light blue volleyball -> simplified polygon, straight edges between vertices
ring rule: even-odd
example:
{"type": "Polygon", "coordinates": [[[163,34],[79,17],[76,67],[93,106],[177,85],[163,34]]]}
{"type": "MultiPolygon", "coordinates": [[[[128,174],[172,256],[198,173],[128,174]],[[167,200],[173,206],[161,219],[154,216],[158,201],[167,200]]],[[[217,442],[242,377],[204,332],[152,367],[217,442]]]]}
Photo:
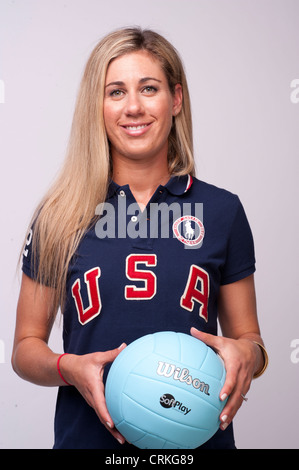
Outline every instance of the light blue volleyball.
{"type": "Polygon", "coordinates": [[[209,347],[194,337],[185,334],[166,331],[143,336],[126,347],[119,355],[113,363],[108,374],[105,391],[108,410],[116,427],[126,440],[138,448],[149,449],[193,449],[199,447],[214,435],[220,424],[219,416],[225,404],[220,400],[219,396],[225,380],[225,369],[221,358],[209,347]]]}

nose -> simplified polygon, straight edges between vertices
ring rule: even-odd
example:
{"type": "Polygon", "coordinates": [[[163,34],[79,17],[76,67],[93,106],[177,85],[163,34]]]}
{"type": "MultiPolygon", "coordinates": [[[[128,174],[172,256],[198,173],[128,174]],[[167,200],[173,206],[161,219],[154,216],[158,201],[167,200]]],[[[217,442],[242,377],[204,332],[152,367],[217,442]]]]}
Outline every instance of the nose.
{"type": "Polygon", "coordinates": [[[135,92],[131,92],[133,93],[128,93],[127,96],[125,112],[127,116],[133,116],[140,115],[144,113],[144,109],[141,96],[137,93],[135,92]]]}

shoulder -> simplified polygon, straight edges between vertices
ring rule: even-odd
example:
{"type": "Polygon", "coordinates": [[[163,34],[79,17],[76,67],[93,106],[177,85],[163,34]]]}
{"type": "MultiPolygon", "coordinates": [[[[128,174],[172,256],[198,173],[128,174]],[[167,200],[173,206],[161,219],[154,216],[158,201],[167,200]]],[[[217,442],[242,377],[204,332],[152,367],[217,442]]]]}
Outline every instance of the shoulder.
{"type": "Polygon", "coordinates": [[[199,179],[193,176],[192,186],[190,188],[190,196],[199,202],[216,205],[222,207],[236,207],[236,208],[240,205],[240,201],[238,195],[226,189],[216,186],[212,184],[199,179]]]}

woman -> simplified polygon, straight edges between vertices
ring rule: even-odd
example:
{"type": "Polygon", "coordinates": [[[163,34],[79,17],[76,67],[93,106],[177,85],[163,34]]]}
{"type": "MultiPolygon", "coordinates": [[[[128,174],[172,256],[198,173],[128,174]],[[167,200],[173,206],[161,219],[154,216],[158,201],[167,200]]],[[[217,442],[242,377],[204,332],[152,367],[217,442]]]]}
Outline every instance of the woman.
{"type": "Polygon", "coordinates": [[[191,334],[215,349],[225,361],[227,377],[221,393],[221,400],[229,397],[220,417],[220,430],[203,446],[210,448],[235,448],[231,421],[248,393],[252,378],[262,373],[266,365],[266,357],[257,320],[253,274],[255,266],[252,237],[244,211],[237,196],[196,179],[193,158],[191,113],[187,83],[179,56],[169,42],[155,32],[128,27],[108,35],[94,49],[87,64],[77,100],[67,157],[60,175],[35,212],[24,250],[22,283],[18,305],[15,338],[12,360],[14,370],[23,378],[39,385],[59,387],[55,421],[55,448],[115,448],[129,445],[115,428],[105,404],[104,385],[107,367],[125,346],[142,335],[158,331],[171,330],[191,334]],[[63,314],[64,355],[52,352],[47,345],[54,319],[60,306],[63,314]],[[217,317],[221,325],[223,337],[217,336],[217,317]]]}

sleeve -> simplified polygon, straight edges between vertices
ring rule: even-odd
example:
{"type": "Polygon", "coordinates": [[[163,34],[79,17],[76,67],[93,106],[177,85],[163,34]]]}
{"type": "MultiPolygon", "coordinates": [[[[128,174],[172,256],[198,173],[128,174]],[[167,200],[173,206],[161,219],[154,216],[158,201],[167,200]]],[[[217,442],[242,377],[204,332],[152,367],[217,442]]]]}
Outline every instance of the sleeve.
{"type": "Polygon", "coordinates": [[[255,255],[253,238],[250,226],[243,207],[238,197],[236,196],[236,205],[233,220],[230,229],[227,242],[225,262],[221,274],[221,284],[223,285],[235,282],[255,273],[255,255]]]}
{"type": "Polygon", "coordinates": [[[37,263],[35,263],[33,259],[32,247],[33,231],[33,227],[29,229],[28,233],[23,251],[22,258],[22,271],[29,277],[34,280],[38,279],[37,278],[37,263]]]}

